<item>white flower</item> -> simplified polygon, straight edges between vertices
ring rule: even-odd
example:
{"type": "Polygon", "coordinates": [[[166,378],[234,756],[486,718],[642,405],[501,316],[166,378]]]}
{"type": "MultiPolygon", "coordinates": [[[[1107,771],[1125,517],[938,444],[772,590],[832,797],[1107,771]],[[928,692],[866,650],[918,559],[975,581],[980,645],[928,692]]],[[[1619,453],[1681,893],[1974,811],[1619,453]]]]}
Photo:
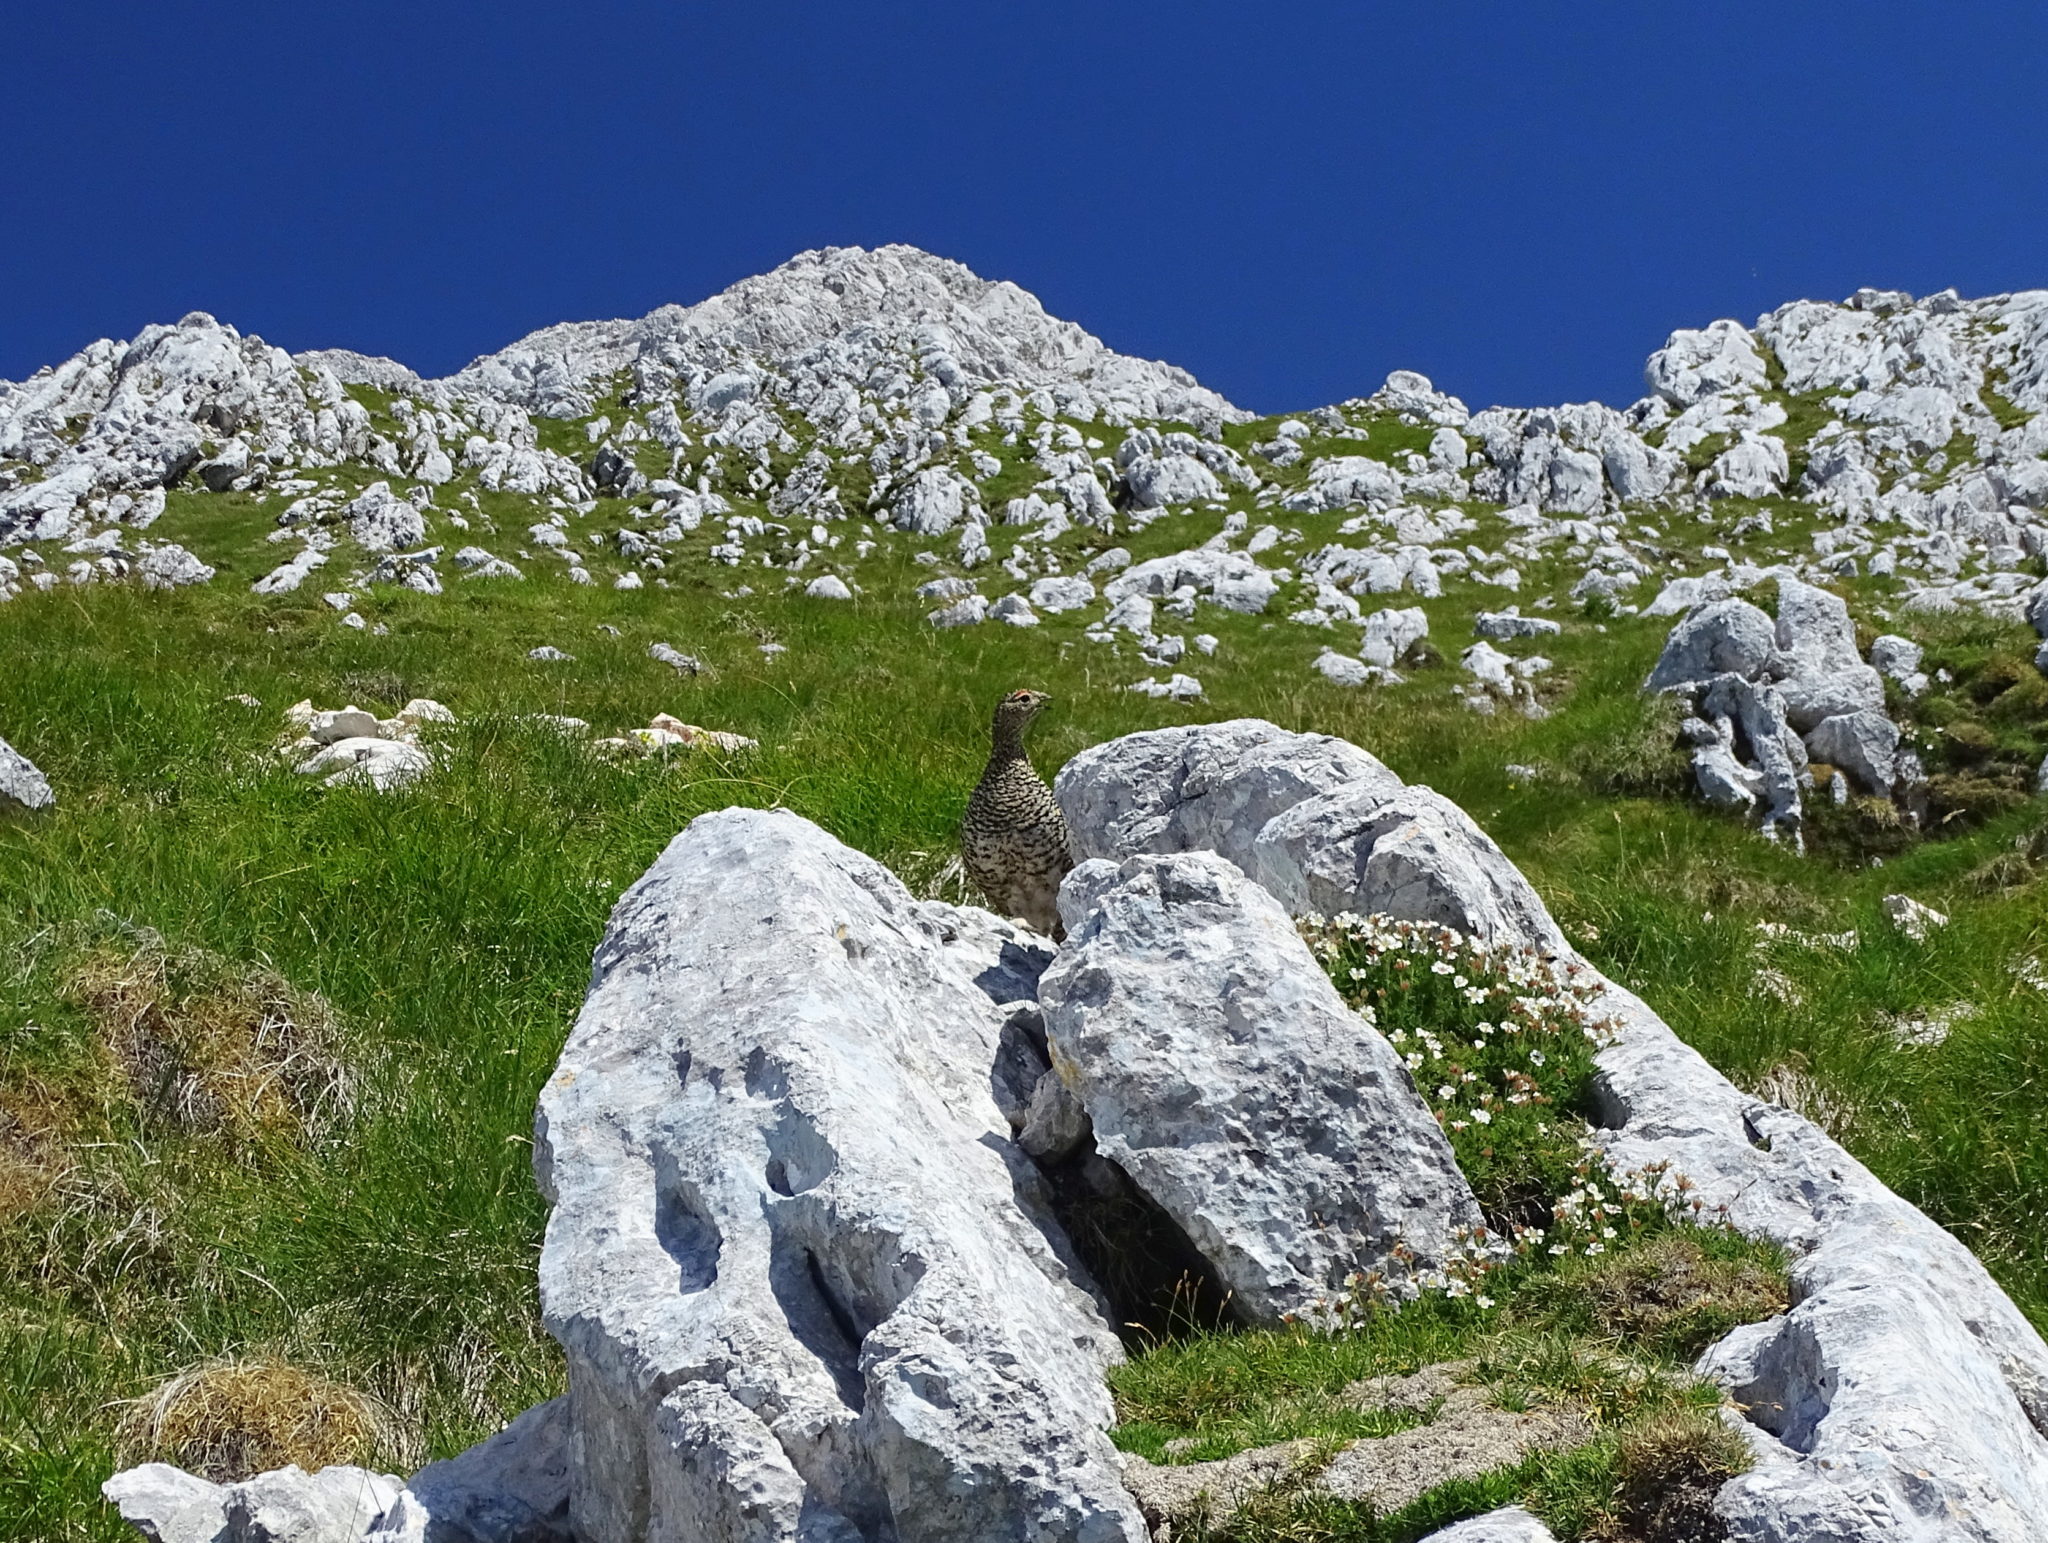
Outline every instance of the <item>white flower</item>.
{"type": "Polygon", "coordinates": [[[1437,1097],[1441,1100],[1449,1100],[1455,1096],[1455,1089],[1452,1085],[1444,1084],[1437,1087],[1437,1097]]]}
{"type": "Polygon", "coordinates": [[[1533,1065],[1541,1068],[1545,1063],[1546,1059],[1543,1052],[1539,1049],[1532,1049],[1530,1053],[1530,1060],[1533,1065]]]}
{"type": "Polygon", "coordinates": [[[1492,1117],[1488,1110],[1481,1108],[1473,1111],[1471,1117],[1474,1122],[1484,1125],[1490,1123],[1492,1117]]]}
{"type": "Polygon", "coordinates": [[[1454,974],[1454,968],[1449,963],[1439,960],[1432,963],[1430,967],[1431,973],[1441,976],[1454,974]]]}

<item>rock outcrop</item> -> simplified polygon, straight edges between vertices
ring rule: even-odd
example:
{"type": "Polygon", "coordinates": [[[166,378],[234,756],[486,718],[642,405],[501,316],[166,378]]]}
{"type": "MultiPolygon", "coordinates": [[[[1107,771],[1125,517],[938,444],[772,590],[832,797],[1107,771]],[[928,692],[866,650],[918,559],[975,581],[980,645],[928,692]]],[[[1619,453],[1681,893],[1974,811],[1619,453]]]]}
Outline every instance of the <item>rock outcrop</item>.
{"type": "MultiPolygon", "coordinates": [[[[1701,1213],[1779,1243],[1794,1257],[1791,1311],[1725,1336],[1698,1363],[1729,1392],[1757,1462],[1718,1493],[1715,1509],[1739,1543],[2032,1543],[2048,1510],[2048,1347],[1971,1253],[1801,1116],[1735,1089],[1633,995],[1577,960],[1527,882],[1459,811],[1344,742],[1247,720],[1131,736],[1077,756],[1056,790],[1086,861],[1065,882],[1065,951],[981,913],[914,899],[888,871],[788,812],[726,810],[694,820],[619,904],[598,953],[589,997],[540,1102],[535,1172],[553,1207],[540,1269],[544,1315],[569,1355],[570,1395],[505,1433],[531,1483],[490,1443],[390,1494],[344,1543],[551,1542],[565,1524],[581,1543],[658,1539],[1144,1540],[1147,1526],[1106,1436],[1115,1337],[1060,1228],[1055,1192],[1033,1159],[1101,1165],[1149,1196],[1220,1277],[1275,1316],[1327,1289],[1343,1257],[1370,1258],[1396,1215],[1432,1234],[1469,1216],[1470,1195],[1397,1064],[1336,998],[1287,923],[1333,897],[1350,909],[1436,922],[1581,968],[1614,1038],[1599,1051],[1594,1141],[1613,1171],[1682,1173],[1701,1213]]],[[[1423,1428],[1338,1451],[1320,1471],[1327,1492],[1392,1503],[1440,1468],[1423,1428]]],[[[1432,1425],[1453,1449],[1521,1453],[1571,1433],[1447,1396],[1432,1425]]],[[[109,1481],[136,1518],[228,1514],[217,1488],[148,1468],[109,1481]]],[[[1511,1508],[1443,1532],[1443,1540],[1542,1539],[1541,1525],[1511,1508]]],[[[1206,1475],[1225,1487],[1266,1483],[1304,1454],[1272,1448],[1206,1475]]],[[[297,1498],[346,1482],[284,1471],[247,1490],[297,1498]]],[[[1197,1480],[1131,1465],[1136,1485],[1180,1493],[1197,1480]]]]}
{"type": "MultiPolygon", "coordinates": [[[[1693,1183],[1703,1211],[1780,1244],[1794,1255],[1792,1312],[1733,1332],[1700,1362],[1748,1412],[1756,1468],[1725,1486],[1715,1505],[1741,1543],[1883,1543],[1926,1536],[1978,1543],[2029,1543],[2048,1507],[2048,1346],[1964,1245],[1887,1188],[1809,1120],[1736,1089],[1626,989],[1607,981],[1597,1007],[1617,1021],[1618,1038],[1598,1056],[1602,1108],[1596,1140],[1624,1172],[1665,1162],[1693,1183]]],[[[1155,735],[1145,754],[1098,746],[1084,771],[1060,778],[1068,820],[1086,851],[1115,850],[1119,833],[1154,845],[1200,828],[1201,809],[1235,806],[1283,822],[1291,812],[1280,789],[1329,778],[1336,757],[1327,738],[1242,722],[1179,731],[1169,758],[1155,735]],[[1217,768],[1194,788],[1160,775],[1161,761],[1217,768]]],[[[1496,911],[1494,938],[1545,953],[1571,953],[1531,892],[1521,907],[1496,911]]],[[[1528,887],[1513,868],[1469,847],[1462,856],[1508,889],[1528,887]]],[[[1357,762],[1363,801],[1390,775],[1357,762]]],[[[1257,881],[1263,830],[1249,842],[1257,881]]],[[[1246,852],[1243,829],[1230,830],[1231,852],[1246,852]]],[[[1282,885],[1274,897],[1298,909],[1298,894],[1282,885]]]]}
{"type": "MultiPolygon", "coordinates": [[[[1681,733],[1691,750],[1695,781],[1704,799],[1720,808],[1760,811],[1763,832],[1799,840],[1803,788],[1812,784],[1811,762],[1829,765],[1862,794],[1904,800],[1924,778],[1916,755],[1901,748],[1902,733],[1885,711],[1884,678],[1876,664],[1862,661],[1846,604],[1839,596],[1780,574],[1776,621],[1745,600],[1729,597],[1698,604],[1674,626],[1644,690],[1676,693],[1692,710],[1681,733]]],[[[1899,638],[1882,638],[1872,645],[1872,658],[1910,681],[1919,653],[1899,638]]]]}
{"type": "Polygon", "coordinates": [[[1254,1323],[1314,1317],[1356,1271],[1375,1270],[1405,1283],[1408,1271],[1389,1256],[1404,1243],[1425,1270],[1440,1265],[1454,1232],[1478,1226],[1482,1218],[1445,1139],[1390,1044],[1344,1004],[1283,908],[1220,855],[1197,852],[1085,863],[1068,876],[1059,898],[1067,939],[1039,990],[1055,1073],[1092,1122],[1095,1148],[1175,1221],[1231,1293],[1233,1309],[1254,1323]]]}
{"type": "MultiPolygon", "coordinates": [[[[540,1269],[543,1315],[568,1352],[571,1392],[571,1516],[584,1543],[632,1543],[645,1536],[712,1539],[1003,1538],[1142,1539],[1143,1530],[1105,1433],[1111,1414],[1101,1374],[1120,1354],[1113,1332],[1062,1258],[991,1082],[1007,1018],[976,981],[992,964],[962,937],[961,913],[915,902],[888,871],[790,814],[730,810],[696,819],[619,903],[597,955],[590,995],[540,1103],[535,1168],[553,1207],[540,1269]]],[[[1034,940],[1008,933],[997,952],[1028,951],[1034,940]]],[[[969,918],[985,936],[1008,932],[991,919],[969,918]]]]}

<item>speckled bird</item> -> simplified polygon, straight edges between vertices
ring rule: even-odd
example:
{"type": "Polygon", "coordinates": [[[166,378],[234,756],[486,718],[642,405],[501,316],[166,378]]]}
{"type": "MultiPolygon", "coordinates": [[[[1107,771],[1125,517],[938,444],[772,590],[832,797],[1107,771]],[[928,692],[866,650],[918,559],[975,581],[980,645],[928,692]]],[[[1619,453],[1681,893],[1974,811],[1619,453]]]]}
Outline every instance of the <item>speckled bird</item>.
{"type": "Polygon", "coordinates": [[[1022,688],[1004,695],[995,709],[990,760],[970,798],[962,827],[962,853],[965,872],[999,914],[1021,919],[1036,930],[1058,938],[1062,936],[1055,901],[1061,881],[1075,864],[1068,826],[1051,791],[1032,766],[1024,744],[1028,727],[1051,699],[1045,692],[1022,688]]]}

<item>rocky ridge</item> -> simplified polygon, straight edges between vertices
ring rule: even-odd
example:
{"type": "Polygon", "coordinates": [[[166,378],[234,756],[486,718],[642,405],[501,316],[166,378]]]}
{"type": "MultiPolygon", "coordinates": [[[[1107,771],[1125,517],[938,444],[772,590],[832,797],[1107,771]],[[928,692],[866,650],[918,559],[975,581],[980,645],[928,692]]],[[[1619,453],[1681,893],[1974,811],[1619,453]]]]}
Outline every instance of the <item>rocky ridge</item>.
{"type": "MultiPolygon", "coordinates": [[[[1778,568],[1817,583],[1849,574],[1890,578],[1905,607],[1979,606],[2016,613],[2048,504],[2048,290],[1978,300],[1864,291],[1839,305],[1801,300],[1757,321],[1678,332],[1647,361],[1648,395],[1624,409],[1595,404],[1473,412],[1417,374],[1397,370],[1377,393],[1274,423],[1267,438],[1228,440],[1248,415],[1178,370],[1117,355],[1019,290],[907,247],[811,252],[695,306],[545,329],[438,382],[340,349],[290,356],[197,312],[125,344],[107,341],[0,393],[0,547],[23,550],[0,571],[0,589],[121,576],[136,563],[135,536],[164,515],[164,489],[253,494],[307,567],[339,540],[387,558],[364,569],[365,582],[439,583],[445,542],[463,575],[511,577],[529,570],[469,538],[489,533],[479,496],[506,492],[534,502],[539,520],[517,541],[589,580],[588,527],[615,582],[656,582],[675,557],[812,578],[851,576],[873,533],[844,550],[844,519],[952,545],[963,569],[998,560],[1022,597],[1058,571],[1044,542],[1076,524],[1104,532],[1227,505],[1247,521],[1137,592],[1184,615],[1200,602],[1254,610],[1293,590],[1303,625],[1351,627],[1370,596],[1482,584],[1520,595],[1526,569],[1562,557],[1578,575],[1523,605],[1606,603],[1670,614],[1778,568]],[[1805,549],[1758,566],[1729,549],[1770,539],[1788,512],[1813,527],[1805,549]],[[1328,541],[1287,523],[1322,514],[1345,514],[1328,541]],[[591,518],[627,499],[626,526],[591,518]],[[725,539],[688,542],[709,520],[725,539]]],[[[1124,593],[1108,593],[1101,627],[1163,657],[1175,646],[1124,593]]],[[[288,564],[264,583],[289,590],[288,564]]]]}
{"type": "MultiPolygon", "coordinates": [[[[433,596],[474,583],[566,582],[634,590],[708,576],[736,596],[764,583],[825,604],[892,592],[877,563],[906,552],[935,572],[916,587],[934,627],[1069,625],[1131,672],[1129,690],[1187,701],[1203,694],[1193,655],[1230,657],[1204,616],[1256,615],[1300,638],[1300,667],[1340,686],[1433,691],[1406,667],[1431,656],[1428,607],[1459,609],[1450,692],[1472,711],[1544,714],[1562,691],[1542,639],[1598,627],[1607,612],[1677,618],[1775,581],[1846,591],[1895,661],[1868,660],[1909,690],[1919,616],[1953,610],[2048,622],[2036,573],[2048,546],[2048,289],[1974,300],[1873,291],[1673,333],[1644,367],[1648,394],[1632,404],[1471,410],[1418,374],[1396,370],[1375,393],[1286,418],[1256,419],[1174,367],[1120,356],[1016,288],[908,247],[811,251],[694,306],[544,329],[439,381],[344,349],[290,355],[199,312],[0,387],[0,594],[120,580],[166,590],[218,582],[223,560],[259,595],[286,601],[320,572],[339,624],[368,629],[363,604],[387,589],[433,596]],[[260,574],[222,553],[197,516],[220,497],[266,527],[278,557],[260,574]],[[1165,521],[1145,542],[1187,527],[1180,549],[1137,562],[1118,542],[1165,521]]],[[[1690,743],[1711,801],[1764,812],[1767,831],[1791,828],[1784,768],[1757,760],[1733,698],[1701,716],[1690,743]]],[[[1795,793],[1818,761],[1914,816],[1912,791],[1885,784],[1884,730],[1874,721],[1790,759],[1795,793]]]]}

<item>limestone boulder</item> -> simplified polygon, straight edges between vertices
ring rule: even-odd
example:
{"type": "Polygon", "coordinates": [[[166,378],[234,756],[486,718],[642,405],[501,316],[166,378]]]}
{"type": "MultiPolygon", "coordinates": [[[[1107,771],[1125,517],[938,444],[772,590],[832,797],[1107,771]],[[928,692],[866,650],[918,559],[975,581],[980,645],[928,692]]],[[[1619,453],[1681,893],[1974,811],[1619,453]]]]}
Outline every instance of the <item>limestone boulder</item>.
{"type": "Polygon", "coordinates": [[[888,871],[790,813],[730,809],[695,819],[619,903],[596,955],[591,992],[539,1103],[534,1164],[552,1209],[539,1271],[544,1319],[568,1352],[570,1518],[582,1543],[674,1539],[1049,1538],[1140,1543],[1144,1529],[1105,1433],[1113,1414],[1102,1376],[1120,1353],[1108,1322],[1065,1264],[992,1083],[1009,1018],[975,980],[990,967],[988,941],[962,948],[956,910],[921,906],[888,871]]]}
{"type": "Polygon", "coordinates": [[[1053,787],[1081,857],[1123,859],[1137,854],[1214,850],[1250,873],[1257,836],[1271,818],[1305,799],[1341,787],[1358,786],[1390,797],[1402,787],[1399,778],[1368,752],[1332,736],[1292,733],[1262,720],[1243,719],[1214,724],[1176,727],[1128,735],[1080,752],[1061,769],[1053,787]]]}
{"type": "Polygon", "coordinates": [[[0,810],[12,805],[32,810],[50,807],[55,801],[55,795],[48,780],[35,764],[0,738],[0,810]]]}
{"type": "Polygon", "coordinates": [[[1883,712],[1866,709],[1824,718],[1805,736],[1805,745],[1813,759],[1841,768],[1868,794],[1889,795],[1896,775],[1900,730],[1883,712]]]}
{"type": "Polygon", "coordinates": [[[1389,796],[1371,785],[1356,784],[1302,799],[1264,823],[1254,843],[1248,873],[1295,915],[1376,914],[1443,925],[1494,942],[1526,947],[1548,956],[1568,951],[1564,939],[1532,887],[1495,844],[1457,805],[1426,787],[1404,786],[1389,796]]]}
{"type": "Polygon", "coordinates": [[[1757,607],[1739,598],[1723,598],[1695,608],[1674,626],[1643,689],[1658,692],[1695,685],[1726,672],[1754,678],[1771,662],[1776,649],[1776,629],[1773,620],[1757,607]]]}
{"type": "Polygon", "coordinates": [[[1039,984],[1054,1071],[1092,1122],[1095,1146],[1179,1226],[1231,1294],[1233,1309],[1256,1324],[1315,1314],[1355,1270],[1376,1269],[1401,1277],[1389,1254],[1403,1240],[1426,1266],[1442,1260],[1453,1229],[1477,1226],[1482,1217],[1445,1139],[1392,1046],[1342,1001],[1281,904],[1214,852],[1194,852],[1085,863],[1068,876],[1059,899],[1068,939],[1039,984]]]}

